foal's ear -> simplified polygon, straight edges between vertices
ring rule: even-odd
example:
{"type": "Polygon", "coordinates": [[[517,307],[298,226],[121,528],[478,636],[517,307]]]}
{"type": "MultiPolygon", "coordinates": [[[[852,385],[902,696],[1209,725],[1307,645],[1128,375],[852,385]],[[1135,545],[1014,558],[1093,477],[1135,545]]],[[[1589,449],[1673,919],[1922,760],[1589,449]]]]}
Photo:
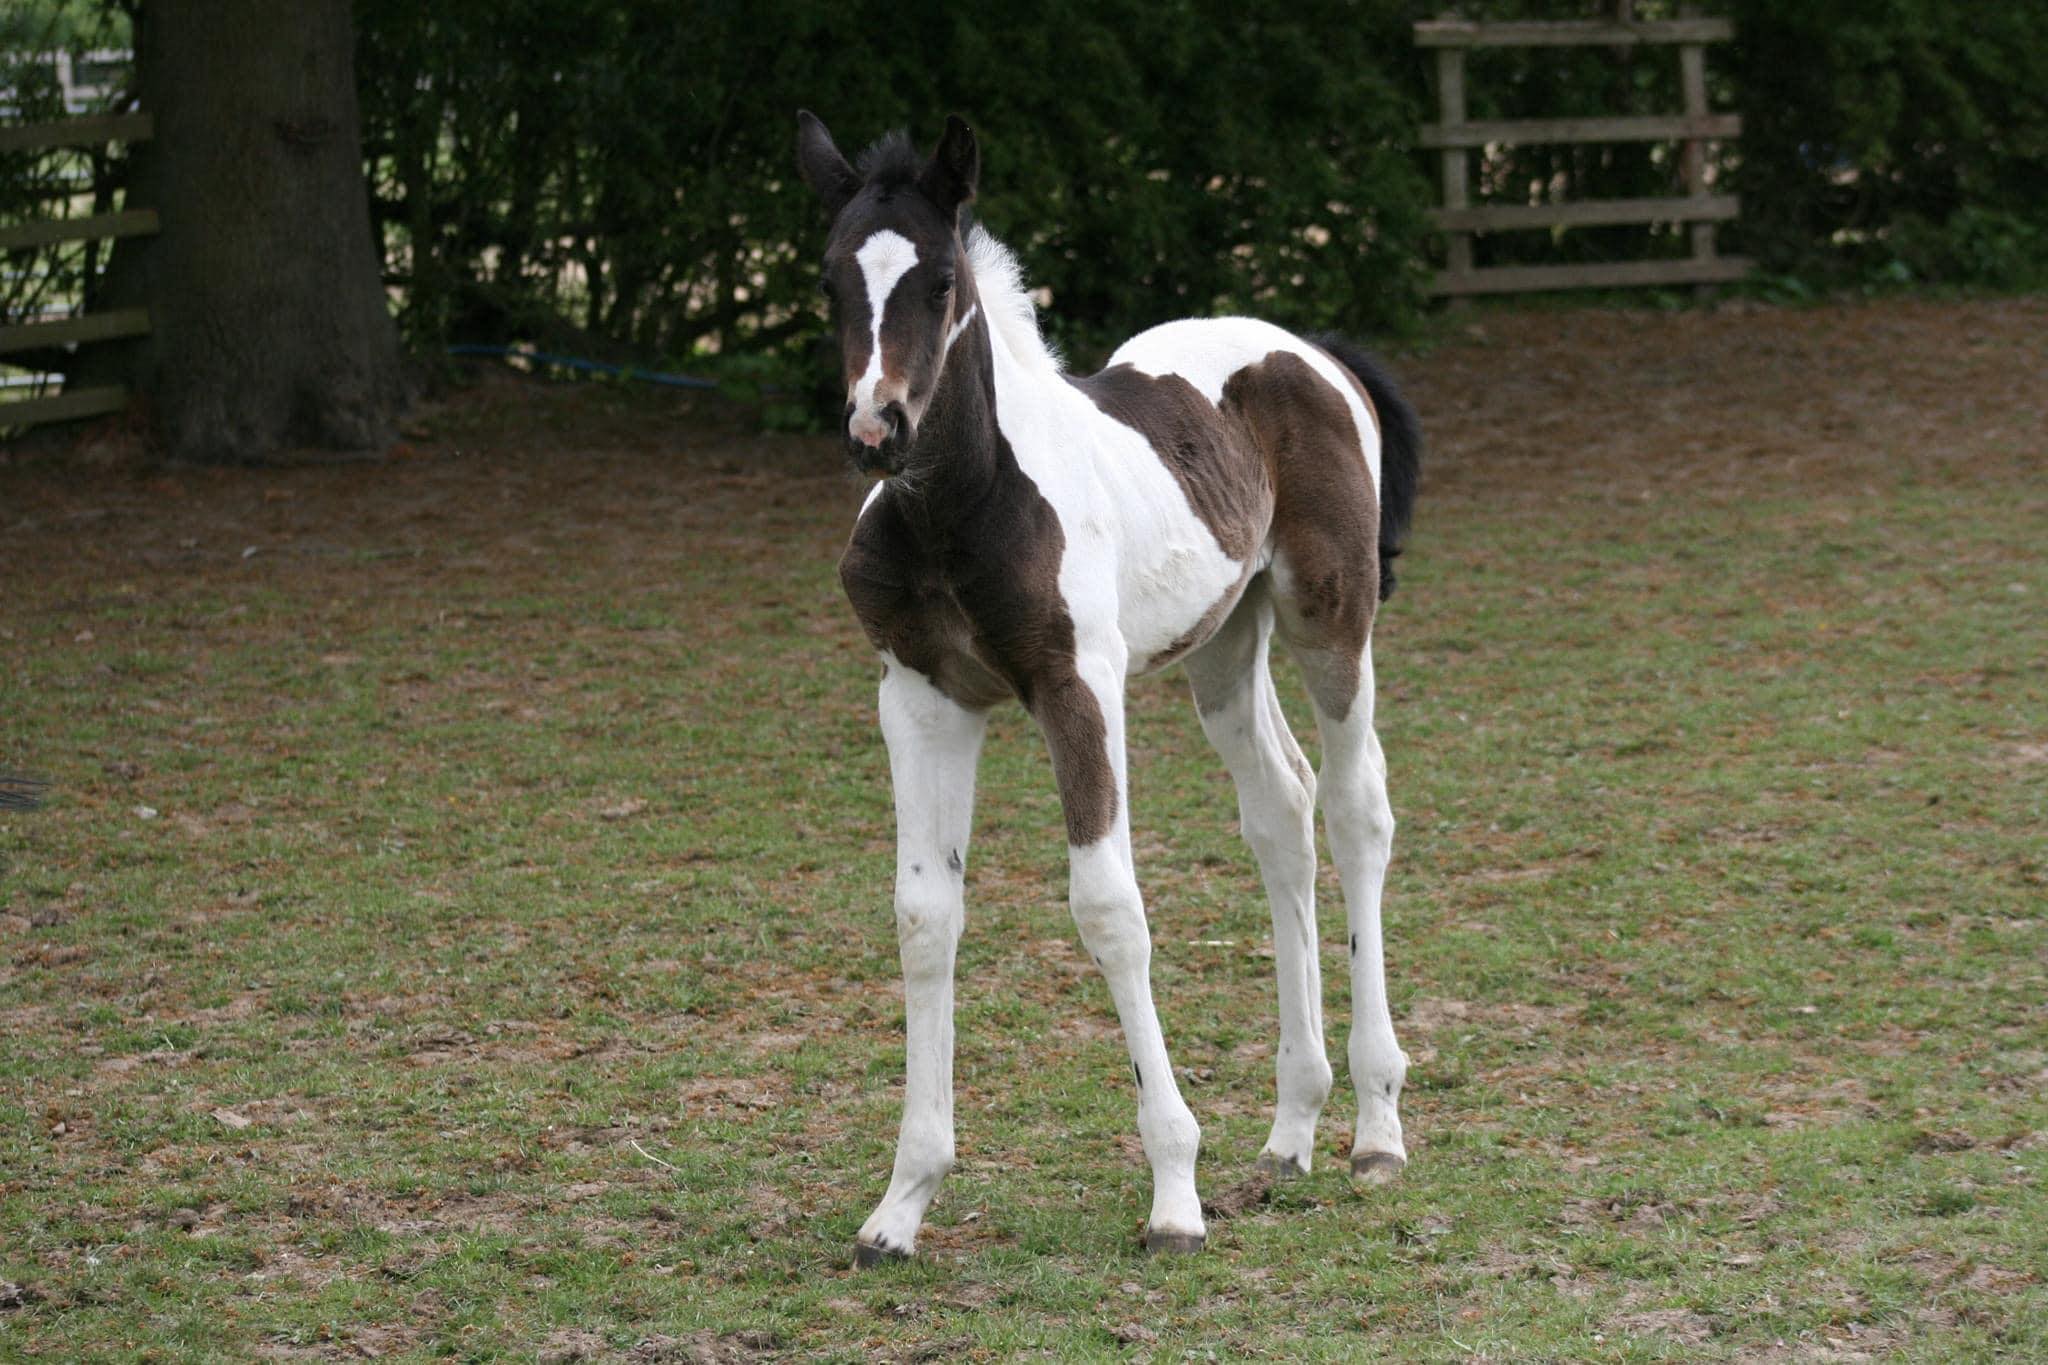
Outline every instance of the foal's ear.
{"type": "Polygon", "coordinates": [[[974,198],[979,166],[978,146],[973,131],[958,115],[949,115],[945,132],[920,178],[919,186],[928,198],[944,212],[952,213],[974,198]]]}
{"type": "Polygon", "coordinates": [[[808,110],[799,110],[797,150],[799,168],[807,184],[819,195],[830,215],[835,217],[861,186],[861,179],[839,151],[824,124],[808,110]]]}

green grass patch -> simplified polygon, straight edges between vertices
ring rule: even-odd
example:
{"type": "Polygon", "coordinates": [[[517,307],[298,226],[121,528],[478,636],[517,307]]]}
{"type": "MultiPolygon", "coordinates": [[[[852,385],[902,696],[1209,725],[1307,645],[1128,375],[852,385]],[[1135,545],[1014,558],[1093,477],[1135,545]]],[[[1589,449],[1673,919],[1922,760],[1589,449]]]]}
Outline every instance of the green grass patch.
{"type": "MultiPolygon", "coordinates": [[[[1341,895],[1325,867],[1326,1004],[1338,1077],[1315,1173],[1215,1222],[1206,1254],[1153,1263],[1136,1250],[1149,1193],[1115,1016],[1066,916],[1061,828],[1044,750],[1019,712],[999,716],[986,748],[959,977],[958,1165],[909,1264],[855,1274],[851,1238],[886,1184],[900,1094],[902,1008],[888,900],[894,839],[870,662],[831,572],[857,499],[828,441],[752,438],[666,396],[492,383],[443,405],[412,459],[373,469],[240,472],[0,467],[0,522],[13,548],[0,615],[0,762],[54,779],[49,808],[0,821],[0,1358],[1165,1358],[1403,1359],[2026,1358],[2048,1354],[2047,1257],[2048,633],[2040,308],[1951,304],[1933,320],[1978,342],[1923,347],[1930,305],[1758,315],[1498,318],[1407,368],[1437,449],[1376,657],[1399,833],[1387,904],[1390,989],[1410,1071],[1410,1166],[1391,1187],[1349,1186],[1341,895]]],[[[1167,1040],[1205,1135],[1199,1178],[1211,1198],[1241,1184],[1268,1126],[1274,1037],[1269,923],[1220,769],[1171,673],[1132,689],[1133,820],[1167,1040]]]]}

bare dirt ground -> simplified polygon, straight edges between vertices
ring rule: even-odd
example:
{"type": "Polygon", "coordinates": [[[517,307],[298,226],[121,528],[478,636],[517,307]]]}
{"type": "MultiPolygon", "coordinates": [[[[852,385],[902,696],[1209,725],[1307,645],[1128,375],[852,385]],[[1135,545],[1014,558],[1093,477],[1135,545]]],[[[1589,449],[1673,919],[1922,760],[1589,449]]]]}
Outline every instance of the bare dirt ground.
{"type": "MultiPolygon", "coordinates": [[[[1483,313],[1446,328],[1444,343],[1395,365],[1427,425],[1429,499],[1548,500],[1565,487],[1624,497],[1654,488],[1727,496],[1764,484],[1842,484],[1910,438],[1934,467],[1954,453],[2019,444],[2041,429],[2048,392],[2048,301],[2028,297],[1962,302],[1911,299],[1788,310],[1733,303],[1707,312],[1585,311],[1483,313]]],[[[380,465],[260,471],[157,467],[131,429],[115,423],[0,455],[0,527],[12,538],[11,570],[81,553],[132,571],[247,549],[252,538],[310,560],[342,543],[377,543],[396,553],[470,536],[531,558],[544,536],[615,539],[637,548],[654,524],[713,537],[675,537],[705,550],[773,550],[772,533],[847,513],[831,485],[853,485],[830,439],[759,435],[743,413],[714,398],[547,386],[478,366],[463,387],[421,407],[394,457],[380,465]]]]}

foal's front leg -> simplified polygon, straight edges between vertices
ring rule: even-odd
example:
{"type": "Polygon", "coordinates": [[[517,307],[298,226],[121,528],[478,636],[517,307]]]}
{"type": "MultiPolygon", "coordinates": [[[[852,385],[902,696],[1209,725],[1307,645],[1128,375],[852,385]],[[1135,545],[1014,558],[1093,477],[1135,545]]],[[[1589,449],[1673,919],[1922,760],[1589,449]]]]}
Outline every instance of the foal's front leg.
{"type": "Polygon", "coordinates": [[[924,1214],[953,1161],[953,978],[956,948],[964,921],[963,883],[977,759],[986,728],[987,712],[968,710],[947,698],[922,676],[885,655],[879,710],[890,759],[897,817],[898,852],[894,902],[905,988],[907,1032],[905,1104],[892,1180],[885,1196],[859,1232],[855,1260],[863,1265],[910,1255],[924,1214]]]}
{"type": "Polygon", "coordinates": [[[1193,1177],[1200,1130],[1178,1091],[1149,984],[1150,935],[1132,861],[1128,820],[1123,714],[1124,667],[1118,658],[1082,657],[1075,676],[1048,685],[1032,698],[1032,710],[1046,736],[1062,798],[1070,842],[1070,904],[1082,941],[1104,975],[1125,1034],[1139,1096],[1138,1126],[1153,1176],[1153,1204],[1143,1239],[1147,1250],[1157,1252],[1191,1252],[1202,1248],[1207,1234],[1193,1177]]]}

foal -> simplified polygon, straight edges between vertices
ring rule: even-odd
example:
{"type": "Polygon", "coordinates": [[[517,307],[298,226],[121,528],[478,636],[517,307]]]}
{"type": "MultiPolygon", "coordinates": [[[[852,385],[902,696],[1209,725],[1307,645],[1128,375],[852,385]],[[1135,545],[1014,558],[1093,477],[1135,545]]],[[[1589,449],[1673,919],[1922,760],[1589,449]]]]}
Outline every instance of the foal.
{"type": "Polygon", "coordinates": [[[1130,852],[1124,726],[1125,678],[1181,661],[1206,733],[1227,764],[1272,907],[1280,1018],[1276,1116],[1259,1165],[1281,1175],[1307,1172],[1332,1075],[1325,1053],[1314,907],[1316,779],[1287,727],[1267,666],[1275,630],[1305,674],[1323,745],[1320,794],[1348,909],[1355,1020],[1348,1055],[1360,1102],[1350,1169],[1359,1180],[1384,1182],[1406,1161],[1396,1103],[1407,1067],[1387,1012],[1379,906],[1393,829],[1373,711],[1370,632],[1412,504],[1419,461],[1418,423],[1387,377],[1360,353],[1244,318],[1169,322],[1126,342],[1096,376],[1066,376],[1040,336],[1014,257],[980,229],[962,229],[979,170],[975,136],[955,117],[928,161],[893,134],[849,166],[819,119],[799,114],[799,166],[833,218],[822,271],[844,361],[846,439],[855,464],[883,477],[865,502],[839,569],[845,590],[882,663],[879,708],[894,784],[899,846],[894,901],[908,1006],[905,1110],[890,1186],[856,1241],[861,1265],[911,1253],[923,1216],[952,1160],[953,977],[976,766],[990,708],[1015,696],[1043,730],[1060,792],[1070,851],[1070,905],[1083,942],[1106,978],[1130,1051],[1155,1194],[1143,1243],[1151,1251],[1196,1251],[1207,1235],[1193,1174],[1200,1130],[1178,1091],[1149,987],[1150,938],[1130,852]]]}

